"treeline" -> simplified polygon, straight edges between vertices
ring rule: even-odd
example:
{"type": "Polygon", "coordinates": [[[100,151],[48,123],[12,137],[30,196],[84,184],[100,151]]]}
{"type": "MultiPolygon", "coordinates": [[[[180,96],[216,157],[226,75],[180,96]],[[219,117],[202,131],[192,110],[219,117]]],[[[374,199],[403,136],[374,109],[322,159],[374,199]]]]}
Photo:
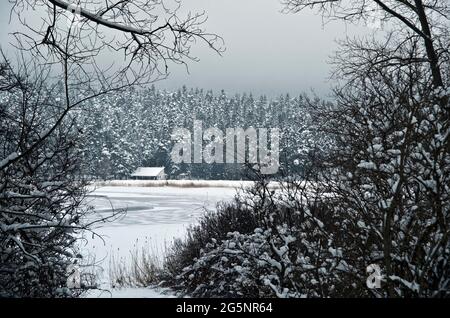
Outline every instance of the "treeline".
{"type": "Polygon", "coordinates": [[[142,90],[132,89],[94,99],[83,109],[79,124],[82,128],[85,139],[82,155],[88,167],[87,174],[100,179],[127,179],[138,166],[164,166],[168,178],[205,179],[246,179],[248,166],[241,164],[207,164],[187,163],[175,164],[171,159],[170,153],[175,141],[170,140],[173,130],[178,127],[187,128],[192,132],[194,120],[201,120],[204,128],[215,127],[225,132],[227,128],[279,128],[281,133],[280,146],[280,168],[277,176],[299,174],[308,163],[311,153],[317,154],[325,148],[324,136],[314,132],[314,121],[309,110],[325,102],[318,99],[311,99],[305,96],[292,97],[287,94],[271,101],[265,96],[255,97],[251,94],[235,95],[229,98],[223,90],[219,94],[199,89],[189,89],[185,87],[175,92],[160,91],[153,86],[142,90]]]}

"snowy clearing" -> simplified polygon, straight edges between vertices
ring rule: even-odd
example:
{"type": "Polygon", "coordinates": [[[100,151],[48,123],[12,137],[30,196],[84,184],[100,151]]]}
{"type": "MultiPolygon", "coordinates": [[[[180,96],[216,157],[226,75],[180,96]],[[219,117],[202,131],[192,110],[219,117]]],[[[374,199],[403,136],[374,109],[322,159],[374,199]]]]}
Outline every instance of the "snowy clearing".
{"type": "Polygon", "coordinates": [[[96,213],[95,218],[101,218],[110,215],[113,209],[127,208],[127,213],[122,217],[109,223],[104,223],[96,228],[96,233],[102,236],[104,241],[97,237],[88,236],[87,250],[95,256],[96,263],[102,267],[101,278],[101,288],[109,290],[111,292],[103,292],[97,291],[89,293],[86,297],[144,297],[148,298],[161,297],[170,297],[166,290],[157,290],[150,288],[132,288],[112,289],[109,282],[108,271],[111,256],[126,259],[130,257],[130,251],[136,246],[140,248],[149,247],[156,256],[161,256],[165,248],[175,238],[183,236],[187,227],[207,210],[214,210],[218,201],[231,200],[236,192],[236,188],[230,187],[185,188],[175,187],[156,187],[111,186],[98,188],[89,195],[88,201],[95,207],[96,213]]]}

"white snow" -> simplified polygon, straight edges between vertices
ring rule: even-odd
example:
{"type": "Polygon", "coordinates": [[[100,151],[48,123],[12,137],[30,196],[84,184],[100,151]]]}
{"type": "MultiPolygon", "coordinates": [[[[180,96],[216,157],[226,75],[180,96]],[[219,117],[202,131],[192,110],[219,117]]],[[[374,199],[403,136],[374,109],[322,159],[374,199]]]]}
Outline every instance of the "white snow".
{"type": "Polygon", "coordinates": [[[127,208],[127,212],[125,216],[110,223],[102,224],[95,231],[103,237],[104,241],[97,237],[88,236],[87,250],[95,255],[95,259],[103,269],[102,282],[101,288],[108,289],[109,292],[94,291],[88,294],[88,297],[166,297],[171,295],[151,288],[133,288],[111,289],[109,285],[108,271],[110,258],[112,254],[116,257],[128,258],[135,244],[143,248],[145,242],[149,242],[153,250],[161,256],[165,248],[174,238],[183,236],[188,225],[194,223],[196,219],[204,213],[205,208],[209,210],[215,209],[217,202],[224,200],[231,200],[236,192],[236,188],[230,187],[184,188],[167,186],[163,187],[152,187],[113,186],[98,188],[90,195],[88,201],[95,207],[96,213],[95,218],[101,218],[110,215],[113,209],[127,208]]]}
{"type": "MultiPolygon", "coordinates": [[[[111,180],[109,181],[100,181],[94,182],[93,186],[108,187],[112,186],[115,187],[170,187],[193,188],[204,188],[208,187],[217,188],[233,188],[248,187],[253,185],[253,181],[227,180],[111,180]]],[[[276,183],[272,183],[272,186],[276,187],[279,185],[276,183]]]]}
{"type": "Polygon", "coordinates": [[[0,168],[2,168],[8,164],[9,164],[9,162],[14,160],[18,158],[20,154],[16,152],[14,152],[12,153],[2,160],[0,162],[0,168]]]}
{"type": "Polygon", "coordinates": [[[357,165],[358,168],[370,170],[375,170],[376,168],[375,162],[374,164],[373,162],[362,161],[357,165]]]}

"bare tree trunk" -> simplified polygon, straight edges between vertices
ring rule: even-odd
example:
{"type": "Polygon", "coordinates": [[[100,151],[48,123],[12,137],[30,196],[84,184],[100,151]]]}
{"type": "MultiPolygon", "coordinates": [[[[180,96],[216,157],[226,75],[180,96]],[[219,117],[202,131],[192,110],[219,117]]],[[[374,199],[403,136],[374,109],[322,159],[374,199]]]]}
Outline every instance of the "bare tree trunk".
{"type": "Polygon", "coordinates": [[[432,73],[433,79],[433,83],[435,87],[440,87],[444,86],[439,65],[439,59],[437,55],[433,44],[430,27],[428,21],[422,1],[423,0],[414,0],[417,10],[417,12],[421,26],[422,31],[426,37],[424,37],[424,42],[432,73]]]}

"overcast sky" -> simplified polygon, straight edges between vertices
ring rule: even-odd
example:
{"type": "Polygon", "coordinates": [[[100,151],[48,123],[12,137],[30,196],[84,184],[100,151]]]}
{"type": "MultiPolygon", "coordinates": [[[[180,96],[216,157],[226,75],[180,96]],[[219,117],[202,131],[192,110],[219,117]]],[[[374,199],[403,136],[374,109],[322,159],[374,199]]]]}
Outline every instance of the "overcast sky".
{"type": "MultiPolygon", "coordinates": [[[[279,0],[183,0],[183,8],[195,11],[206,11],[209,17],[206,27],[208,31],[221,35],[225,39],[226,51],[221,57],[202,45],[192,51],[200,59],[200,63],[190,63],[190,74],[187,74],[185,68],[177,66],[170,67],[171,75],[167,80],[157,83],[157,87],[173,90],[185,85],[189,87],[197,87],[217,91],[224,88],[227,93],[250,92],[257,94],[265,94],[271,97],[281,94],[289,93],[293,95],[313,90],[320,96],[326,97],[332,84],[328,80],[330,69],[327,61],[336,47],[335,40],[371,31],[364,27],[357,28],[337,21],[324,25],[321,17],[309,10],[296,14],[280,13],[283,7],[279,0]]],[[[12,39],[8,32],[14,29],[14,25],[8,25],[9,11],[5,10],[7,3],[3,0],[0,5],[0,14],[1,42],[3,48],[12,39]]]]}

